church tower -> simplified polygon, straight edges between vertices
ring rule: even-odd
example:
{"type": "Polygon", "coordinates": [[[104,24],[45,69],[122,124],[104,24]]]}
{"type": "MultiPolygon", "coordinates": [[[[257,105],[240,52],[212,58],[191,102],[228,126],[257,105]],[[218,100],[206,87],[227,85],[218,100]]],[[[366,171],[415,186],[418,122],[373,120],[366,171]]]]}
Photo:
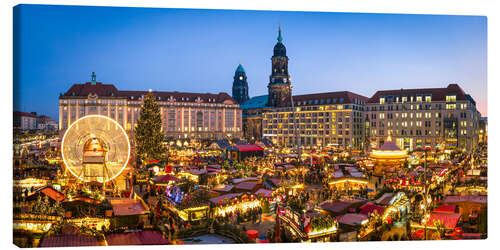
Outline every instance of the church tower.
{"type": "Polygon", "coordinates": [[[241,64],[239,64],[235,72],[233,84],[232,89],[232,98],[236,100],[240,105],[249,99],[247,77],[244,69],[241,64]]]}
{"type": "Polygon", "coordinates": [[[281,27],[279,27],[278,41],[274,48],[274,53],[271,59],[272,61],[272,73],[270,76],[270,81],[268,85],[268,106],[272,106],[274,107],[283,105],[286,102],[290,100],[291,94],[291,86],[290,77],[288,71],[288,58],[286,55],[286,49],[282,42],[281,27]]]}

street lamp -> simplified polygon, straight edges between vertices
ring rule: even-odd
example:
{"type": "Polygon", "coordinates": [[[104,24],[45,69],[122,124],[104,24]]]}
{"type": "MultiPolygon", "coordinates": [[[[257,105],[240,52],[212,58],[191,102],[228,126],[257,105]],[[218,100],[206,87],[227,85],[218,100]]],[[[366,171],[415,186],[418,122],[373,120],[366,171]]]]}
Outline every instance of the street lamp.
{"type": "Polygon", "coordinates": [[[431,204],[432,200],[429,196],[429,187],[427,169],[427,152],[434,150],[430,147],[420,147],[415,150],[415,151],[422,152],[424,152],[424,185],[423,200],[423,204],[421,204],[421,208],[425,209],[424,210],[424,217],[422,221],[423,221],[424,225],[424,239],[427,240],[427,220],[428,220],[430,216],[428,216],[427,211],[429,207],[429,204],[431,204]]]}
{"type": "Polygon", "coordinates": [[[301,159],[301,149],[299,145],[298,141],[297,124],[296,119],[295,108],[293,99],[293,95],[292,90],[293,86],[294,85],[290,84],[290,96],[292,109],[293,123],[293,131],[295,139],[294,139],[296,150],[297,155],[298,159],[297,160],[297,164],[299,164],[301,159]]]}

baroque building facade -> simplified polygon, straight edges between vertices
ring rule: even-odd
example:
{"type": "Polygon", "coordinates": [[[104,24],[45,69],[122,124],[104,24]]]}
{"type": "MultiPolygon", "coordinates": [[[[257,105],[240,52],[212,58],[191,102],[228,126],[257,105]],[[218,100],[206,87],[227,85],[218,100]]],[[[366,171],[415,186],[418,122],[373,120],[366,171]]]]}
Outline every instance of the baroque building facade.
{"type": "MultiPolygon", "coordinates": [[[[155,96],[160,107],[162,119],[162,128],[167,138],[176,139],[220,139],[228,137],[238,138],[242,136],[242,112],[237,102],[226,93],[222,92],[217,94],[150,91],[155,96]]],[[[86,115],[97,114],[108,116],[118,122],[127,132],[132,133],[140,115],[140,111],[144,96],[149,91],[136,91],[118,90],[113,84],[105,84],[96,81],[94,72],[91,81],[83,84],[75,84],[67,91],[59,96],[59,130],[64,131],[76,120],[86,115]]]]}

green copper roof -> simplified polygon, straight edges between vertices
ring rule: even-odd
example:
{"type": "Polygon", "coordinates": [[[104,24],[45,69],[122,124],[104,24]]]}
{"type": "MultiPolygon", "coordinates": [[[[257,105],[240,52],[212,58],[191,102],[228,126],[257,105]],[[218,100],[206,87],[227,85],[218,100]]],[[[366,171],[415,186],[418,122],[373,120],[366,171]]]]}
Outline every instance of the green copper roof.
{"type": "Polygon", "coordinates": [[[236,72],[243,72],[244,74],[245,71],[242,65],[240,64],[239,64],[236,70],[236,72]]]}
{"type": "Polygon", "coordinates": [[[281,43],[283,39],[281,33],[281,28],[279,25],[279,35],[277,39],[279,43],[281,43]]]}
{"type": "Polygon", "coordinates": [[[92,72],[91,78],[92,78],[91,84],[94,85],[96,85],[96,76],[95,72],[92,72]]]}

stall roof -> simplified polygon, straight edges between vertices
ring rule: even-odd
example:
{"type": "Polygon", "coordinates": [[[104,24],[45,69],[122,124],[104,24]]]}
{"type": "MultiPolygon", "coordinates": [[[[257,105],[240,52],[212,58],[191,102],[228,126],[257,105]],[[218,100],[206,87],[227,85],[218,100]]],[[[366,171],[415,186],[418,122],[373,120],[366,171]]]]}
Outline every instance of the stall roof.
{"type": "Polygon", "coordinates": [[[351,226],[355,226],[361,224],[363,221],[368,219],[368,217],[366,215],[362,214],[351,213],[347,213],[343,215],[337,217],[338,222],[341,224],[349,225],[351,226]]]}
{"type": "Polygon", "coordinates": [[[259,183],[253,182],[242,182],[238,184],[235,186],[235,190],[236,189],[248,190],[249,191],[254,189],[259,183]]]}
{"type": "Polygon", "coordinates": [[[447,229],[454,229],[461,215],[458,213],[452,213],[444,212],[446,213],[440,212],[432,212],[429,219],[427,223],[427,226],[435,226],[435,222],[437,221],[441,221],[447,229]]]}
{"type": "Polygon", "coordinates": [[[27,197],[28,200],[30,200],[38,196],[39,195],[43,194],[47,196],[51,199],[55,201],[60,201],[64,200],[65,195],[56,190],[51,186],[46,186],[36,190],[34,193],[27,197]]]}
{"type": "Polygon", "coordinates": [[[394,196],[396,194],[392,193],[386,193],[385,194],[384,193],[381,197],[374,202],[377,204],[379,204],[385,206],[385,205],[389,205],[389,204],[394,196]]]}
{"type": "Polygon", "coordinates": [[[371,202],[368,202],[366,203],[360,207],[360,214],[364,214],[367,215],[374,212],[375,211],[380,215],[382,215],[384,213],[385,209],[385,207],[376,205],[371,202]]]}
{"type": "Polygon", "coordinates": [[[281,179],[279,178],[269,178],[268,180],[272,182],[272,184],[274,184],[277,188],[281,183],[281,179]]]}
{"type": "Polygon", "coordinates": [[[88,236],[78,235],[51,235],[53,236],[48,236],[43,238],[42,242],[40,243],[40,247],[67,247],[88,246],[99,246],[99,242],[98,242],[97,238],[88,236]]]}
{"type": "Polygon", "coordinates": [[[258,190],[255,193],[255,195],[259,195],[261,194],[265,197],[271,197],[273,192],[274,191],[270,190],[267,189],[262,188],[258,190]]]}
{"type": "Polygon", "coordinates": [[[443,201],[443,203],[455,203],[464,202],[483,203],[487,203],[487,196],[469,195],[465,195],[467,196],[447,196],[443,201]]]}
{"type": "Polygon", "coordinates": [[[160,232],[152,230],[144,230],[146,231],[131,232],[117,233],[113,233],[106,236],[106,240],[109,245],[163,245],[171,243],[162,236],[160,232]]]}
{"type": "Polygon", "coordinates": [[[248,177],[244,178],[236,178],[231,181],[235,184],[237,184],[243,182],[251,182],[260,181],[260,178],[256,177],[248,177]]]}
{"type": "Polygon", "coordinates": [[[246,151],[263,151],[263,148],[257,145],[235,145],[237,144],[233,145],[237,150],[241,152],[246,151]]]}
{"type": "Polygon", "coordinates": [[[433,212],[437,212],[450,213],[454,213],[456,208],[456,205],[449,205],[443,204],[445,205],[442,205],[434,209],[433,212]]]}
{"type": "Polygon", "coordinates": [[[219,204],[220,201],[224,201],[226,199],[230,200],[230,199],[241,196],[243,194],[239,193],[232,193],[224,195],[223,195],[209,199],[210,202],[214,204],[219,204]]]}
{"type": "Polygon", "coordinates": [[[145,214],[148,210],[140,201],[140,200],[131,199],[127,198],[118,198],[116,199],[110,199],[110,202],[113,208],[114,215],[117,216],[136,215],[145,214]]]}
{"type": "Polygon", "coordinates": [[[232,190],[234,186],[233,185],[229,185],[221,184],[212,189],[213,191],[224,192],[228,192],[232,190]]]}
{"type": "Polygon", "coordinates": [[[171,181],[177,182],[181,180],[176,177],[172,175],[168,174],[167,175],[159,176],[155,177],[153,180],[158,183],[167,183],[171,181]]]}
{"type": "Polygon", "coordinates": [[[360,202],[360,200],[339,200],[337,201],[330,201],[324,202],[320,205],[321,209],[329,211],[334,213],[338,213],[343,211],[352,205],[356,203],[360,202]]]}

